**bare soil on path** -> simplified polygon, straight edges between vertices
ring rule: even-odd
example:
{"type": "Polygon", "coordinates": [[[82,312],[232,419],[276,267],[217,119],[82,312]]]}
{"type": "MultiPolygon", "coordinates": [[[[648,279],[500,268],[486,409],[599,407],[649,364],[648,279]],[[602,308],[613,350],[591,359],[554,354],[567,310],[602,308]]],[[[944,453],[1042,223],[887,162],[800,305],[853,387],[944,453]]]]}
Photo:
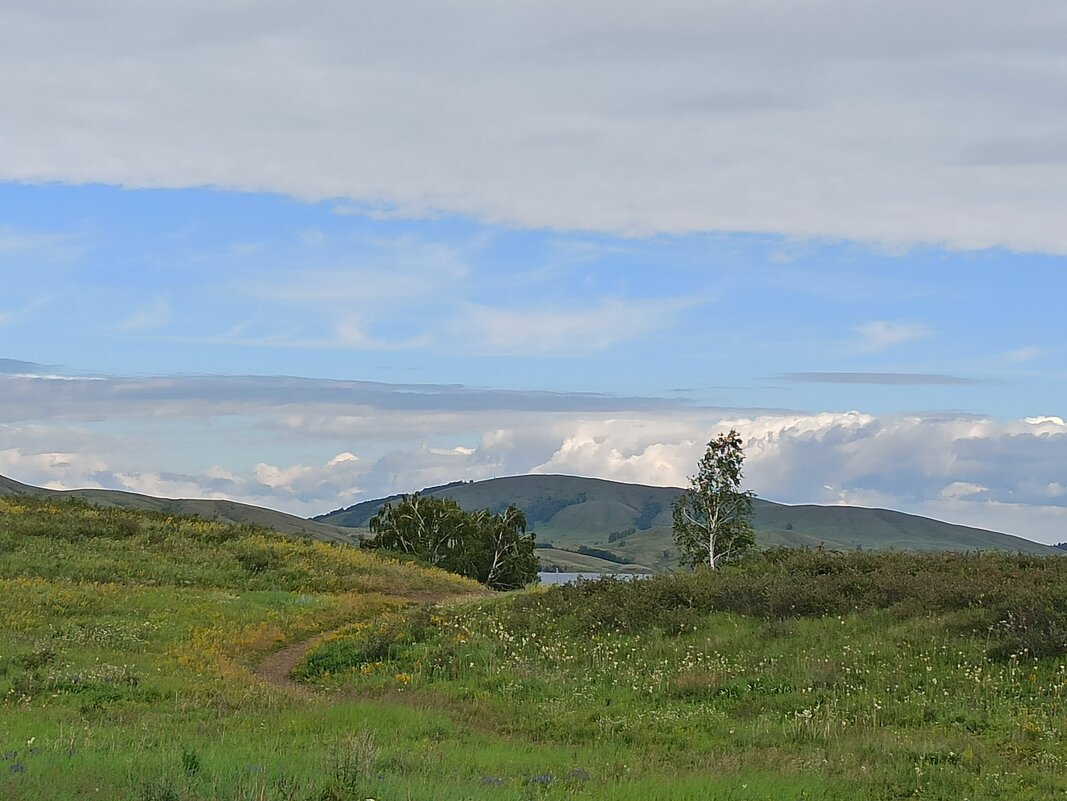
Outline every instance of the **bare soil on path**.
{"type": "MultiPolygon", "coordinates": [[[[315,648],[322,641],[340,628],[327,631],[284,647],[268,655],[253,668],[252,673],[260,680],[270,685],[287,690],[296,695],[305,698],[315,697],[316,693],[309,687],[293,680],[290,675],[306,654],[315,648]]],[[[463,594],[438,597],[422,596],[404,599],[417,603],[429,603],[448,604],[472,600],[478,596],[471,594],[463,594]]]]}
{"type": "Polygon", "coordinates": [[[292,644],[270,654],[253,668],[254,675],[263,682],[287,690],[301,697],[310,698],[315,695],[310,688],[293,680],[290,675],[307,653],[332,632],[326,632],[308,639],[292,644]]]}

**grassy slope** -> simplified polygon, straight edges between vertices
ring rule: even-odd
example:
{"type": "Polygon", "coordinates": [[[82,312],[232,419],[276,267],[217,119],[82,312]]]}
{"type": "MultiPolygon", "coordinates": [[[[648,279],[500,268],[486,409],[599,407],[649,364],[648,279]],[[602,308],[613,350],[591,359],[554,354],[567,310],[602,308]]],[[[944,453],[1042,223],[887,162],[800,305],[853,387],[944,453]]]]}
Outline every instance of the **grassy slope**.
{"type": "Polygon", "coordinates": [[[165,499],[121,491],[92,489],[60,491],[34,487],[0,476],[0,497],[19,495],[56,499],[79,498],[99,506],[194,516],[219,522],[261,526],[286,534],[305,536],[324,542],[352,543],[352,533],[335,526],[264,508],[223,500],[195,499],[165,499]]]}
{"type": "MultiPolygon", "coordinates": [[[[502,478],[429,490],[428,494],[454,498],[466,509],[500,509],[511,503],[524,510],[539,541],[572,550],[582,545],[608,549],[633,564],[660,569],[678,565],[670,528],[671,504],[679,490],[567,476],[528,476],[502,478]],[[635,527],[635,534],[609,543],[609,535],[635,527]]],[[[835,549],[990,550],[1050,554],[1054,549],[1018,537],[956,525],[892,511],[853,507],[789,506],[756,499],[753,522],[761,545],[820,545],[835,549]]],[[[377,499],[316,518],[339,526],[363,527],[383,501],[377,499]]],[[[566,565],[567,557],[555,554],[553,563],[578,568],[587,558],[566,565]]],[[[612,570],[612,562],[605,562],[603,569],[612,570]]]]}
{"type": "Polygon", "coordinates": [[[348,547],[283,537],[256,529],[187,517],[88,506],[18,495],[0,499],[0,724],[0,798],[42,800],[76,798],[136,799],[140,801],[198,801],[202,799],[307,799],[330,783],[329,755],[345,751],[344,735],[376,712],[364,706],[328,711],[321,702],[303,703],[256,679],[252,667],[266,654],[283,645],[360,619],[370,619],[411,602],[485,593],[479,585],[456,576],[396,562],[348,547]]]}
{"type": "Polygon", "coordinates": [[[1034,657],[1022,648],[1063,648],[1067,561],[931,557],[805,554],[715,576],[682,575],[626,586],[618,582],[506,596],[453,608],[417,609],[408,602],[484,592],[469,581],[334,545],[289,539],[206,520],[22,498],[0,499],[0,798],[16,801],[85,798],[149,801],[551,800],[632,801],[639,799],[766,801],[773,799],[1043,799],[1064,794],[1067,751],[1062,734],[1067,683],[1061,655],[1034,657]],[[306,677],[325,691],[305,698],[262,683],[252,669],[262,656],[284,644],[339,627],[306,661],[306,677]],[[1003,644],[1019,657],[990,657],[1003,644]]]}

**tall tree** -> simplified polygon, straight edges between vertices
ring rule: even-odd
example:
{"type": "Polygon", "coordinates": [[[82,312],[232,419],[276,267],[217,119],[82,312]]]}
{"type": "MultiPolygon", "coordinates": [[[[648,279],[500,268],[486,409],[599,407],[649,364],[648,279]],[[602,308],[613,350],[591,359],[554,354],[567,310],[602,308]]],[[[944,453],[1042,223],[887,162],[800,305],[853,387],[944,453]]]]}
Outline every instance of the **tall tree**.
{"type": "Polygon", "coordinates": [[[738,558],[755,545],[751,521],[754,492],[741,490],[742,468],[744,459],[743,444],[739,434],[732,429],[710,441],[694,475],[690,477],[690,487],[675,499],[673,510],[673,533],[683,561],[695,567],[702,564],[714,570],[723,562],[738,558]]]}

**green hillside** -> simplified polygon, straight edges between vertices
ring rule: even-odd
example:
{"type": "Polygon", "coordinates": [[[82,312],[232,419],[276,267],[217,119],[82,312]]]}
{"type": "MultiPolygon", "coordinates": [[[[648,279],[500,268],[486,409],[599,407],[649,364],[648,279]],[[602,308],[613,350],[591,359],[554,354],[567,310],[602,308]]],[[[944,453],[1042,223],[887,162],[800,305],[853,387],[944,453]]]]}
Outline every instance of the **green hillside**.
{"type": "MultiPolygon", "coordinates": [[[[671,529],[671,504],[680,490],[569,476],[526,475],[469,483],[462,482],[426,489],[423,494],[453,498],[466,510],[488,508],[497,512],[512,503],[522,509],[540,544],[556,546],[550,550],[538,549],[543,565],[551,569],[599,570],[603,572],[657,570],[678,565],[671,529]],[[613,558],[605,559],[577,551],[582,548],[606,551],[613,558]]],[[[879,550],[954,551],[993,550],[1053,555],[1055,549],[1018,537],[887,510],[837,506],[785,505],[757,498],[754,507],[754,525],[760,545],[815,546],[846,550],[859,548],[879,550]]],[[[314,518],[318,522],[359,529],[365,528],[371,516],[389,498],[370,501],[314,518]]]]}
{"type": "Polygon", "coordinates": [[[359,549],[169,513],[112,508],[12,491],[0,503],[0,800],[107,799],[118,801],[565,801],[850,800],[1044,801],[1067,793],[1067,746],[1062,736],[1067,700],[1067,561],[1023,555],[773,549],[718,571],[681,571],[635,582],[604,581],[494,595],[468,580],[359,549]]]}
{"type": "Polygon", "coordinates": [[[290,535],[306,536],[319,541],[351,544],[353,540],[352,532],[324,523],[313,521],[270,509],[224,500],[198,499],[165,499],[116,490],[88,489],[57,491],[31,486],[0,476],[0,497],[24,495],[39,498],[52,499],[77,498],[98,506],[177,515],[189,515],[217,522],[259,526],[290,535]]]}
{"type": "Polygon", "coordinates": [[[0,504],[0,731],[0,800],[16,801],[100,798],[121,801],[309,801],[328,798],[330,778],[325,756],[341,748],[363,710],[348,705],[331,708],[286,688],[285,676],[271,677],[259,665],[271,654],[324,632],[378,618],[414,602],[486,595],[477,583],[442,571],[400,562],[347,546],[279,535],[254,528],[175,514],[94,506],[84,502],[36,497],[5,481],[0,504]]]}

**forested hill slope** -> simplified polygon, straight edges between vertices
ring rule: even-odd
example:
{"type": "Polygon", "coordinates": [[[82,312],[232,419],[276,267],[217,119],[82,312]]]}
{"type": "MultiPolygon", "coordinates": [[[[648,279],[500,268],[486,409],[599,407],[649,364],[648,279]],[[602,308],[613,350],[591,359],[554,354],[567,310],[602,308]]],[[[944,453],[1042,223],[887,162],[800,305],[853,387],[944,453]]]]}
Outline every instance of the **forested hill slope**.
{"type": "MultiPolygon", "coordinates": [[[[512,503],[525,512],[530,529],[536,532],[545,566],[615,569],[620,565],[657,569],[677,564],[671,532],[671,503],[681,490],[561,475],[523,475],[470,483],[459,482],[423,490],[424,495],[453,498],[466,510],[487,508],[497,512],[512,503]],[[584,548],[581,560],[556,551],[574,551],[584,548]],[[559,546],[546,553],[544,545],[559,546]],[[588,553],[592,549],[606,554],[588,553]]],[[[886,549],[971,551],[982,550],[1054,554],[1055,549],[1022,538],[888,510],[840,506],[789,506],[756,498],[753,521],[762,545],[821,546],[837,549],[886,549]]],[[[375,512],[392,496],[363,503],[314,518],[319,522],[345,527],[364,528],[375,512]]]]}

